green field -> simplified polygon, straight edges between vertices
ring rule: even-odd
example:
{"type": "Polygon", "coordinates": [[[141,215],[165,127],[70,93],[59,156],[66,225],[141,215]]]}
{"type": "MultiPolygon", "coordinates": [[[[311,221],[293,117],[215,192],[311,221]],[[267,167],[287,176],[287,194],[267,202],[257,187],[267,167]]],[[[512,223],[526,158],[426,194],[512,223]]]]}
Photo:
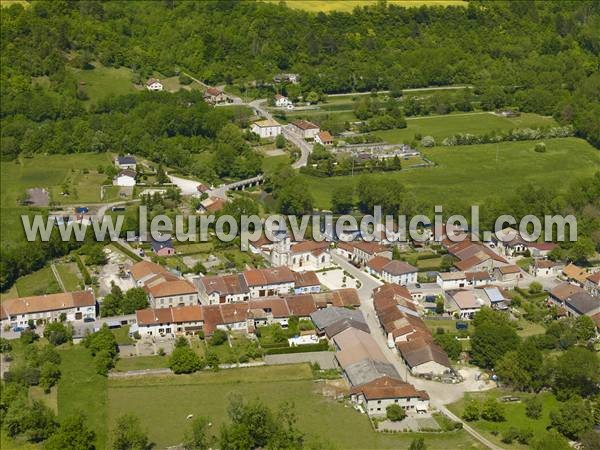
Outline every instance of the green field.
{"type": "Polygon", "coordinates": [[[473,113],[461,113],[438,116],[407,117],[407,128],[372,132],[390,143],[410,143],[417,133],[423,136],[430,135],[434,137],[439,145],[444,138],[458,133],[483,134],[494,131],[508,131],[514,128],[523,128],[528,127],[533,128],[557,125],[553,118],[533,114],[523,113],[520,117],[508,118],[503,117],[487,112],[477,112],[473,113]]]}
{"type": "Polygon", "coordinates": [[[123,95],[125,94],[139,92],[134,86],[132,79],[132,73],[131,69],[124,67],[116,68],[103,66],[100,62],[93,62],[94,69],[87,70],[72,68],[70,70],[76,78],[80,88],[88,95],[90,103],[95,103],[111,95],[123,95]]]}
{"type": "Polygon", "coordinates": [[[84,154],[54,155],[36,155],[31,158],[21,158],[17,161],[3,162],[0,166],[0,223],[2,231],[1,236],[2,245],[9,244],[24,238],[20,215],[29,213],[31,209],[19,206],[18,201],[28,188],[41,187],[48,189],[51,194],[51,200],[61,204],[77,204],[89,202],[100,202],[100,185],[106,179],[105,175],[97,173],[97,167],[112,164],[112,155],[108,153],[86,153],[84,154]],[[69,197],[59,195],[63,184],[68,184],[72,191],[69,197]]]}
{"type": "Polygon", "coordinates": [[[60,264],[56,264],[56,268],[67,291],[75,291],[80,289],[81,277],[79,270],[76,263],[62,263],[60,264]]]}
{"type": "MultiPolygon", "coordinates": [[[[525,414],[525,404],[523,401],[519,402],[503,403],[505,411],[505,416],[507,420],[503,422],[490,422],[483,420],[474,421],[468,424],[474,428],[485,436],[489,440],[503,448],[519,450],[529,448],[516,442],[509,444],[501,442],[502,433],[510,428],[523,429],[530,429],[536,435],[545,431],[546,427],[550,425],[550,411],[557,409],[559,404],[554,395],[548,392],[537,394],[541,398],[543,406],[541,418],[536,420],[528,418],[525,414]],[[500,432],[497,436],[491,432],[500,432]]],[[[495,389],[484,393],[478,393],[468,394],[471,398],[483,401],[489,396],[500,397],[507,395],[515,396],[524,399],[532,394],[517,393],[495,389]]],[[[461,417],[465,404],[465,398],[448,406],[450,410],[461,417]]]]}
{"type": "Polygon", "coordinates": [[[50,267],[48,266],[20,278],[16,282],[16,291],[12,291],[17,295],[13,295],[21,297],[56,293],[61,292],[59,285],[50,267]]]}
{"type": "Polygon", "coordinates": [[[97,374],[93,358],[88,349],[82,346],[74,346],[61,351],[61,376],[58,386],[58,404],[59,420],[69,415],[84,413],[89,427],[96,432],[96,449],[106,448],[107,430],[107,378],[97,374]]]}
{"type": "MultiPolygon", "coordinates": [[[[160,448],[180,443],[186,430],[186,415],[208,416],[212,423],[212,430],[217,435],[220,426],[226,419],[228,396],[232,393],[239,393],[248,399],[259,398],[274,409],[283,401],[294,401],[299,427],[311,437],[333,444],[337,448],[407,448],[414,436],[410,434],[386,434],[374,432],[366,416],[335,401],[327,399],[318,392],[308,365],[292,365],[225,370],[218,372],[206,372],[190,375],[151,377],[138,377],[130,379],[112,379],[108,383],[109,424],[113,424],[118,415],[130,412],[138,415],[151,440],[160,448]]],[[[474,444],[465,432],[424,435],[429,449],[452,449],[481,448],[474,444]]]]}
{"type": "Polygon", "coordinates": [[[121,372],[159,368],[164,368],[168,367],[169,358],[166,356],[152,355],[154,356],[144,356],[120,358],[117,362],[114,370],[121,372]]]}
{"type": "MultiPolygon", "coordinates": [[[[442,204],[469,204],[500,196],[509,196],[514,194],[516,188],[530,181],[536,185],[560,188],[565,186],[565,180],[572,180],[578,177],[591,176],[600,166],[600,152],[583,140],[575,138],[546,140],[547,153],[537,153],[533,150],[535,141],[507,142],[494,144],[448,147],[440,147],[424,150],[423,154],[438,165],[434,167],[371,175],[378,179],[396,179],[403,183],[418,199],[427,205],[442,204]]],[[[339,186],[353,190],[360,178],[359,176],[320,178],[303,175],[308,184],[317,208],[331,209],[331,196],[334,189],[339,186]]]]}
{"type": "MultiPolygon", "coordinates": [[[[305,10],[311,12],[329,12],[333,11],[350,12],[356,7],[371,6],[377,4],[378,0],[310,0],[306,1],[302,0],[292,0],[285,3],[290,8],[305,10]]],[[[388,0],[387,4],[405,7],[436,6],[465,6],[467,2],[460,0],[388,0]]],[[[271,3],[279,3],[279,0],[272,0],[271,3]]]]}

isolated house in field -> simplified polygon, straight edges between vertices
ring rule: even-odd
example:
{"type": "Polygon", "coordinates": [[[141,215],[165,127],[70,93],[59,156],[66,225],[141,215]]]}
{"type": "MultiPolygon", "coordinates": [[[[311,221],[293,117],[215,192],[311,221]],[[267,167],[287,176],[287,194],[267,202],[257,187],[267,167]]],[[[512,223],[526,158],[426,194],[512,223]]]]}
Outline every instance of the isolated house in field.
{"type": "Polygon", "coordinates": [[[277,121],[273,120],[262,120],[253,123],[251,127],[251,131],[256,134],[263,138],[268,138],[275,137],[282,133],[282,126],[277,121]]]}
{"type": "Polygon", "coordinates": [[[288,108],[289,109],[293,109],[293,104],[291,100],[290,101],[288,97],[278,94],[276,94],[274,98],[275,100],[275,106],[280,107],[288,108]]]}
{"type": "Polygon", "coordinates": [[[170,238],[164,241],[157,241],[153,239],[151,245],[153,250],[157,256],[171,256],[175,254],[175,250],[173,246],[172,240],[170,238]]]}
{"type": "Polygon", "coordinates": [[[214,105],[227,102],[227,97],[222,90],[214,87],[209,87],[206,91],[204,95],[204,100],[208,103],[214,105]]]}
{"type": "Polygon", "coordinates": [[[292,130],[297,134],[301,135],[305,139],[314,139],[316,135],[320,132],[320,127],[314,123],[304,120],[297,120],[291,123],[292,130]]]}
{"type": "Polygon", "coordinates": [[[129,169],[125,169],[120,171],[118,175],[113,179],[113,185],[124,187],[134,187],[136,184],[136,172],[129,169]]]}
{"type": "Polygon", "coordinates": [[[326,146],[334,144],[333,143],[333,138],[331,134],[327,131],[322,131],[316,135],[314,139],[316,143],[326,146]]]}
{"type": "Polygon", "coordinates": [[[163,89],[163,84],[157,79],[151,78],[147,80],[146,85],[146,89],[150,91],[162,91],[163,89]]]}
{"type": "Polygon", "coordinates": [[[0,305],[0,321],[2,326],[19,327],[26,327],[30,319],[40,324],[60,321],[62,313],[66,316],[66,320],[70,322],[83,320],[96,317],[96,302],[93,291],[89,290],[87,291],[71,292],[27,297],[23,297],[4,300],[0,305]]]}
{"type": "Polygon", "coordinates": [[[136,170],[137,165],[136,160],[134,156],[127,154],[129,155],[122,156],[118,156],[115,160],[115,165],[120,169],[128,169],[134,171],[136,170]]]}

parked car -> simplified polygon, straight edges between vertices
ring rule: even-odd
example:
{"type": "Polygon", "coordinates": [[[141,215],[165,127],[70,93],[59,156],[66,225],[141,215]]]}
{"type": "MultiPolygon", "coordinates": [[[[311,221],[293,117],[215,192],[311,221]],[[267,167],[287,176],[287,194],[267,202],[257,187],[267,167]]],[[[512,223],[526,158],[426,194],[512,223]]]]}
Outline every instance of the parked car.
{"type": "Polygon", "coordinates": [[[16,332],[20,332],[24,331],[24,328],[20,327],[14,327],[12,330],[12,331],[18,333],[16,332]]]}
{"type": "Polygon", "coordinates": [[[86,323],[93,322],[95,322],[95,318],[91,317],[86,317],[82,320],[86,323]]]}

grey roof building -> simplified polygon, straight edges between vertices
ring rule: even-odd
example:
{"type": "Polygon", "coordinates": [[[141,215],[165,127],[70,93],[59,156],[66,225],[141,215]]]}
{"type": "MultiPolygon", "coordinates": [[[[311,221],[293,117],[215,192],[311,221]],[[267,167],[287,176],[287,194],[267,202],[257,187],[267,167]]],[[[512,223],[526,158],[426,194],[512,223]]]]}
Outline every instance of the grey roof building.
{"type": "Polygon", "coordinates": [[[317,329],[322,332],[329,326],[338,321],[345,319],[363,323],[366,324],[366,321],[361,311],[340,307],[327,307],[313,312],[310,316],[317,329]]]}
{"type": "Polygon", "coordinates": [[[384,362],[376,361],[367,358],[360,361],[347,367],[344,372],[350,384],[354,387],[370,382],[386,375],[395,379],[402,380],[399,374],[392,364],[384,362]]]}

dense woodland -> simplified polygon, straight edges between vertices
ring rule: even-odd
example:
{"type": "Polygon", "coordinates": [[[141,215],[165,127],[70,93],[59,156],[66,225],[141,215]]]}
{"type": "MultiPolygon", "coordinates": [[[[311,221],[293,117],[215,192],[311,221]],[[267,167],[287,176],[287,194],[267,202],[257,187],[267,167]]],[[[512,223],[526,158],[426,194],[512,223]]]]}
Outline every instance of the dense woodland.
{"type": "MultiPolygon", "coordinates": [[[[82,103],[75,79],[65,68],[69,66],[82,67],[94,60],[111,67],[125,66],[134,70],[141,81],[156,71],[168,76],[184,69],[210,83],[227,83],[242,90],[272,81],[273,75],[282,71],[301,73],[301,91],[326,93],[472,83],[488,104],[496,106],[515,105],[523,110],[555,115],[563,123],[573,123],[577,132],[596,145],[600,144],[600,75],[597,70],[600,47],[600,5],[595,1],[517,2],[473,1],[466,7],[403,8],[385,4],[357,9],[354,13],[313,14],[258,2],[234,1],[187,2],[171,0],[159,2],[125,2],[71,1],[39,2],[26,9],[16,5],[2,11],[2,121],[20,115],[38,124],[45,121],[80,116],[82,103]],[[49,77],[50,87],[35,88],[31,77],[49,77]]],[[[13,130],[3,133],[3,153],[11,155],[22,150],[23,133],[13,130]]]]}

